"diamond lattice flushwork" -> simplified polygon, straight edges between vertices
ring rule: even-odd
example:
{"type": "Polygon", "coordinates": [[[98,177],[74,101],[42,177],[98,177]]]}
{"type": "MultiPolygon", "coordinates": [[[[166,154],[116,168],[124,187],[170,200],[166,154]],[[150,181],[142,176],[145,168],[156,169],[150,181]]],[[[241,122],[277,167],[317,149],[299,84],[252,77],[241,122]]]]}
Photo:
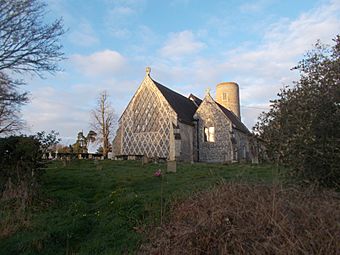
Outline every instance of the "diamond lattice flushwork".
{"type": "Polygon", "coordinates": [[[160,114],[158,106],[159,104],[157,96],[155,92],[150,89],[146,87],[142,92],[136,95],[135,102],[133,106],[133,112],[134,116],[133,125],[133,130],[135,133],[146,132],[158,132],[160,127],[159,124],[159,120],[160,114]]]}
{"type": "Polygon", "coordinates": [[[171,121],[175,116],[173,111],[169,106],[160,93],[157,88],[153,85],[151,80],[145,80],[140,89],[132,100],[121,118],[120,125],[123,133],[121,150],[123,155],[145,155],[149,157],[154,157],[167,158],[169,154],[170,140],[170,129],[171,121]]]}

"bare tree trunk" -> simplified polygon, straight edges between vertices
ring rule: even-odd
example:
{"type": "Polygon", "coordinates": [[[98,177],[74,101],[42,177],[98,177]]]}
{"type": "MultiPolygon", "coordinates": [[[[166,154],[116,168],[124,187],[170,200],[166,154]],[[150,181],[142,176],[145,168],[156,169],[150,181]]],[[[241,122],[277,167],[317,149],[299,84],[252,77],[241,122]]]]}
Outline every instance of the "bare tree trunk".
{"type": "Polygon", "coordinates": [[[92,117],[91,124],[92,128],[97,132],[98,141],[102,142],[103,156],[106,157],[110,149],[110,139],[112,134],[112,130],[115,125],[115,114],[113,109],[109,101],[109,96],[107,92],[103,91],[100,95],[98,99],[97,107],[91,112],[92,117]]]}

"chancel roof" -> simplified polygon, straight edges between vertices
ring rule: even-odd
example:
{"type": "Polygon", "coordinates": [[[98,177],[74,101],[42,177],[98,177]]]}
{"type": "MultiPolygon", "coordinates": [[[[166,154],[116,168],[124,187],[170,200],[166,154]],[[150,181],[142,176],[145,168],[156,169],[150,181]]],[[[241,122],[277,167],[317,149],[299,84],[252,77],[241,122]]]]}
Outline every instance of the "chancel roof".
{"type": "Polygon", "coordinates": [[[228,118],[231,121],[235,128],[245,133],[250,133],[250,131],[248,129],[240,120],[233,112],[227,109],[223,106],[215,101],[216,103],[222,111],[228,118]]]}

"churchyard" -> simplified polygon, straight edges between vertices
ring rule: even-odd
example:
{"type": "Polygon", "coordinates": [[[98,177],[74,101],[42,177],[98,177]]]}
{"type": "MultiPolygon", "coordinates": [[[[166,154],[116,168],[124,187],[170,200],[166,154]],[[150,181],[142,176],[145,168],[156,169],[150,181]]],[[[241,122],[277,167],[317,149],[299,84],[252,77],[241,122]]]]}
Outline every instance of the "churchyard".
{"type": "Polygon", "coordinates": [[[142,165],[140,161],[113,161],[73,160],[65,166],[62,161],[54,161],[50,163],[43,177],[41,198],[25,213],[25,225],[15,229],[16,223],[10,221],[12,216],[6,211],[1,211],[2,228],[0,242],[0,254],[112,254],[135,253],[141,244],[147,241],[148,233],[159,226],[168,221],[170,204],[180,201],[202,190],[208,190],[217,185],[230,182],[270,183],[280,181],[276,168],[270,165],[247,165],[239,164],[231,165],[178,163],[176,173],[165,173],[166,163],[150,163],[142,165]],[[161,173],[160,177],[155,174],[159,169],[161,173]]]}

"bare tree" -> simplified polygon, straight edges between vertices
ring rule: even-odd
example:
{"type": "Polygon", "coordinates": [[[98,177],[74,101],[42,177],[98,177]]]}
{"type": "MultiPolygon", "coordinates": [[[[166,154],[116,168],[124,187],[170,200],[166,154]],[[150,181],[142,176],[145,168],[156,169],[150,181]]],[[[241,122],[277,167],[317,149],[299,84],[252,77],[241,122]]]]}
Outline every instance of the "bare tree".
{"type": "Polygon", "coordinates": [[[63,59],[62,47],[58,40],[64,33],[61,19],[56,20],[51,24],[45,24],[44,19],[46,12],[46,4],[38,0],[0,0],[0,71],[12,71],[21,73],[26,72],[31,72],[41,76],[43,72],[47,71],[53,73],[59,69],[57,63],[59,60],[63,59]]]}
{"type": "Polygon", "coordinates": [[[103,150],[103,154],[106,158],[110,148],[110,141],[112,137],[113,128],[115,127],[116,123],[116,116],[113,108],[109,100],[109,96],[106,90],[100,93],[98,98],[97,105],[95,109],[91,111],[91,126],[97,134],[97,141],[102,143],[103,150]]]}
{"type": "Polygon", "coordinates": [[[19,116],[20,110],[20,106],[28,102],[27,92],[20,92],[18,86],[25,83],[21,80],[14,79],[9,75],[18,74],[33,74],[42,77],[44,72],[54,73],[59,70],[57,62],[63,59],[62,47],[59,41],[64,32],[61,18],[50,24],[46,24],[45,20],[46,10],[46,4],[38,0],[0,0],[0,133],[7,133],[18,130],[22,123],[19,116]]]}

